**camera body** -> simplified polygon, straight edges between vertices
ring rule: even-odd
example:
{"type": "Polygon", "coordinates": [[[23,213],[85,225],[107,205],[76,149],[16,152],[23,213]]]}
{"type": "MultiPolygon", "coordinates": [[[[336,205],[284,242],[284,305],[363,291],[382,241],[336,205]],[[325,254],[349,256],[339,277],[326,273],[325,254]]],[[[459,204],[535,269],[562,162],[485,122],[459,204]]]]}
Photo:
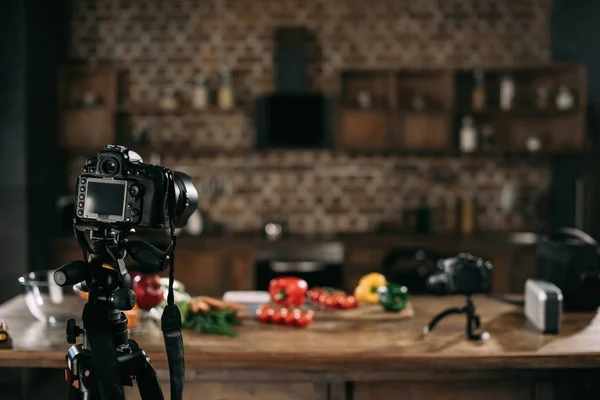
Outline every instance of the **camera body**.
{"type": "Polygon", "coordinates": [[[124,147],[116,145],[108,145],[97,156],[87,160],[77,178],[76,189],[75,224],[97,227],[106,227],[127,229],[135,227],[146,228],[165,229],[169,227],[168,201],[168,169],[160,166],[144,164],[140,156],[124,147]]]}
{"type": "Polygon", "coordinates": [[[492,265],[490,262],[466,253],[462,253],[455,257],[440,260],[438,266],[439,270],[428,277],[427,285],[430,291],[437,294],[459,294],[470,295],[480,293],[487,293],[491,291],[492,275],[492,265]]]}

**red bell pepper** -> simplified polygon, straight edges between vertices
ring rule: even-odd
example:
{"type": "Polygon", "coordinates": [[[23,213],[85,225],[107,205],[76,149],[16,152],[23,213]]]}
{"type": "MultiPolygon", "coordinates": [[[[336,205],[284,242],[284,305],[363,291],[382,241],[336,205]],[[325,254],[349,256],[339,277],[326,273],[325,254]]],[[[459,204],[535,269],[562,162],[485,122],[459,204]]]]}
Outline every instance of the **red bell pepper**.
{"type": "Polygon", "coordinates": [[[269,286],[269,292],[272,299],[277,304],[285,306],[299,306],[304,304],[306,295],[308,288],[307,282],[302,279],[295,277],[279,277],[271,280],[269,286]]]}

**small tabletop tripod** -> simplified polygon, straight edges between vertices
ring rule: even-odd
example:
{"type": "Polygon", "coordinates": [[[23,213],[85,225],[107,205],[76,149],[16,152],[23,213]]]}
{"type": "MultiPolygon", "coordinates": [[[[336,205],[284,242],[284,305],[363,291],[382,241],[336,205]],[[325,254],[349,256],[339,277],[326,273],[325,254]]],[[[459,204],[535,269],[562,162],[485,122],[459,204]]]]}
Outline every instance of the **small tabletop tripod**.
{"type": "Polygon", "coordinates": [[[62,266],[54,273],[54,281],[61,286],[70,286],[78,284],[81,289],[90,293],[82,315],[83,329],[77,326],[73,318],[67,322],[66,334],[68,343],[73,344],[67,353],[68,368],[65,372],[65,378],[70,383],[69,400],[124,399],[123,385],[132,386],[136,379],[142,400],[164,400],[156,373],[144,351],[128,336],[127,319],[124,313],[119,311],[132,309],[136,301],[134,292],[130,288],[130,277],[125,267],[124,259],[128,249],[137,261],[144,262],[154,267],[165,262],[164,253],[147,243],[139,241],[128,241],[125,234],[119,233],[112,235],[107,231],[103,231],[98,239],[90,246],[81,232],[77,232],[84,254],[89,253],[88,261],[73,261],[62,266]],[[76,338],[82,336],[83,342],[76,345],[76,338]]]}
{"type": "Polygon", "coordinates": [[[474,333],[474,330],[480,328],[480,318],[475,312],[475,306],[471,298],[471,295],[467,295],[465,303],[460,307],[446,309],[435,316],[424,328],[424,334],[430,333],[439,322],[448,315],[455,314],[466,314],[467,319],[466,328],[466,335],[469,340],[479,341],[480,340],[488,340],[490,336],[488,332],[474,333]]]}

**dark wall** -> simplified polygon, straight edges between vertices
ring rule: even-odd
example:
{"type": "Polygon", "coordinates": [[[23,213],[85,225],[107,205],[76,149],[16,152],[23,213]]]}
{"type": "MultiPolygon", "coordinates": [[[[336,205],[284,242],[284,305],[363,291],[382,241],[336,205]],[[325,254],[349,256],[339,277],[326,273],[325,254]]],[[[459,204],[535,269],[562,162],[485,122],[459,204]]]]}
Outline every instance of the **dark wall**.
{"type": "Polygon", "coordinates": [[[578,180],[585,181],[585,194],[584,219],[581,228],[600,238],[600,201],[600,172],[600,166],[597,161],[598,157],[597,141],[600,124],[600,52],[597,39],[600,38],[600,2],[593,0],[553,0],[553,6],[551,22],[552,32],[552,53],[555,60],[571,61],[586,65],[588,72],[589,90],[588,127],[589,146],[586,156],[561,157],[552,161],[552,185],[550,195],[550,225],[555,228],[561,226],[576,226],[576,185],[578,180]]]}
{"type": "Polygon", "coordinates": [[[64,49],[66,45],[64,15],[67,9],[63,1],[42,1],[3,0],[0,4],[0,54],[2,58],[0,65],[0,273],[0,303],[20,292],[17,277],[29,270],[55,268],[51,264],[51,231],[55,218],[53,205],[56,194],[56,166],[60,164],[56,157],[56,71],[65,54],[64,49]]]}
{"type": "Polygon", "coordinates": [[[0,230],[0,301],[8,299],[18,292],[17,277],[27,269],[28,262],[27,211],[26,159],[27,155],[26,130],[26,110],[25,81],[26,77],[25,24],[25,5],[19,1],[1,1],[0,6],[0,24],[2,31],[0,38],[0,52],[2,59],[0,66],[0,230]]]}

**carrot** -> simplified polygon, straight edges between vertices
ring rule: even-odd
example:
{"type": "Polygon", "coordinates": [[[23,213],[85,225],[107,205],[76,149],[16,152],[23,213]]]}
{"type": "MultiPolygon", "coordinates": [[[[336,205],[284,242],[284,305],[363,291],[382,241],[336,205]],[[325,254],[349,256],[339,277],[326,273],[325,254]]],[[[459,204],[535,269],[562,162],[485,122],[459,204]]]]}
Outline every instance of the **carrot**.
{"type": "Polygon", "coordinates": [[[229,308],[235,310],[242,311],[247,309],[246,305],[236,303],[228,302],[216,299],[206,296],[201,296],[197,298],[204,302],[212,307],[217,308],[229,308]]]}

